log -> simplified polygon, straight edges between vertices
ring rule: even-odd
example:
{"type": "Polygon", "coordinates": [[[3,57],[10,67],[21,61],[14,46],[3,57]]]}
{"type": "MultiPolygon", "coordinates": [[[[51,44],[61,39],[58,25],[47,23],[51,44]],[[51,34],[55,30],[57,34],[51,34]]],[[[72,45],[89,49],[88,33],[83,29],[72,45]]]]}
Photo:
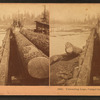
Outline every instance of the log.
{"type": "MultiPolygon", "coordinates": [[[[67,82],[71,79],[73,79],[73,74],[74,68],[78,66],[79,57],[74,57],[76,58],[67,61],[65,60],[61,60],[54,63],[50,66],[50,85],[52,86],[56,86],[59,85],[57,86],[67,85],[67,82]]],[[[71,82],[70,86],[72,84],[71,82]]]]}
{"type": "Polygon", "coordinates": [[[71,43],[67,42],[65,45],[65,52],[69,55],[70,55],[74,54],[79,55],[82,51],[83,50],[77,47],[72,45],[71,43]]]}
{"type": "Polygon", "coordinates": [[[49,76],[49,60],[48,58],[41,50],[37,49],[37,47],[33,44],[19,32],[20,31],[16,29],[16,30],[13,31],[13,32],[16,42],[18,49],[19,54],[21,58],[23,65],[25,69],[25,72],[28,76],[28,73],[31,77],[36,78],[42,79],[44,78],[48,78],[49,76]]]}
{"type": "Polygon", "coordinates": [[[43,78],[41,77],[46,78],[47,78],[49,72],[49,68],[48,70],[49,66],[48,63],[49,65],[49,60],[45,57],[46,58],[42,57],[37,57],[29,61],[28,66],[28,71],[32,76],[33,77],[43,78]],[[34,68],[33,66],[34,63],[34,68]],[[39,64],[38,62],[39,60],[39,64]],[[44,63],[44,61],[45,61],[45,62],[44,63]],[[34,71],[33,72],[33,70],[34,70],[34,71]]]}
{"type": "Polygon", "coordinates": [[[64,59],[67,61],[68,60],[70,60],[78,56],[82,51],[83,50],[79,48],[72,45],[71,43],[67,42],[65,46],[65,49],[66,53],[64,54],[59,55],[55,55],[51,57],[50,58],[50,64],[54,64],[56,62],[60,61],[64,59]]]}
{"type": "Polygon", "coordinates": [[[56,62],[58,62],[58,61],[63,59],[63,56],[61,55],[55,55],[51,57],[50,58],[50,64],[52,64],[56,62]]]}
{"type": "Polygon", "coordinates": [[[49,35],[46,35],[42,33],[41,34],[37,33],[27,30],[21,30],[21,33],[29,40],[39,49],[46,55],[49,57],[49,35]]]}
{"type": "Polygon", "coordinates": [[[54,55],[50,57],[50,65],[55,63],[64,59],[66,59],[66,61],[69,60],[69,54],[68,56],[65,52],[64,54],[58,55],[54,55]]]}

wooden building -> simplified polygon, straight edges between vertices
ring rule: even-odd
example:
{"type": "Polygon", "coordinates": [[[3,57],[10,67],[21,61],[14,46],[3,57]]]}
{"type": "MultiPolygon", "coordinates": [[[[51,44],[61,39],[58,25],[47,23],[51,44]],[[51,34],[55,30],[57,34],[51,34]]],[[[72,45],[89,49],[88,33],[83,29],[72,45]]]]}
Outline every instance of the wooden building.
{"type": "Polygon", "coordinates": [[[43,22],[35,21],[36,23],[36,29],[33,31],[40,33],[50,34],[49,33],[49,24],[43,22]]]}
{"type": "Polygon", "coordinates": [[[36,23],[36,29],[33,31],[40,33],[49,34],[49,22],[46,15],[46,9],[44,7],[43,19],[42,17],[40,21],[35,21],[36,23]]]}

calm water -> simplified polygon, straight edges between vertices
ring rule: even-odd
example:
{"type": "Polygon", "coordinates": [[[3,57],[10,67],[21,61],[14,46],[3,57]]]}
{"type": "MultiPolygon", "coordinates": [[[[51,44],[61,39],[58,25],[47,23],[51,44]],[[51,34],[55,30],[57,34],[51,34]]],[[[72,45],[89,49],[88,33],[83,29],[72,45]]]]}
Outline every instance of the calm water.
{"type": "Polygon", "coordinates": [[[65,27],[64,25],[64,31],[63,28],[58,31],[57,32],[57,27],[56,29],[52,29],[54,30],[50,33],[50,56],[57,55],[57,54],[61,54],[65,53],[65,43],[68,42],[69,42],[78,47],[82,48],[86,43],[86,41],[90,33],[90,29],[89,28],[85,28],[81,26],[76,27],[74,26],[75,27],[70,26],[66,28],[65,27]]]}

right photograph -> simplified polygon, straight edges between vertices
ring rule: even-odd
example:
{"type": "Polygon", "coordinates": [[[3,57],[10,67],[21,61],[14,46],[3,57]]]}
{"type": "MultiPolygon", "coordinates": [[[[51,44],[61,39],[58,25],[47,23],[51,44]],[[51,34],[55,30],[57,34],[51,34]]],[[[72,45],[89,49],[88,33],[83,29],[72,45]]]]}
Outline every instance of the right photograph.
{"type": "Polygon", "coordinates": [[[53,86],[100,86],[100,4],[53,4],[55,5],[50,5],[50,85],[53,86]]]}

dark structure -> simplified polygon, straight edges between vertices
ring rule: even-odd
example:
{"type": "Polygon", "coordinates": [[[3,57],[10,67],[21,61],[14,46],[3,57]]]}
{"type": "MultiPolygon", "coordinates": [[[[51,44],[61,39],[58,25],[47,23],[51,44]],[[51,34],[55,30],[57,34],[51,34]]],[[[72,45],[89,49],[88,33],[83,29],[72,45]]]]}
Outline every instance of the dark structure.
{"type": "Polygon", "coordinates": [[[44,7],[43,19],[42,17],[41,20],[42,21],[35,21],[36,23],[36,29],[33,31],[35,32],[47,34],[49,34],[49,22],[47,18],[46,12],[46,8],[44,7]]]}
{"type": "Polygon", "coordinates": [[[35,21],[36,23],[36,29],[33,31],[41,33],[49,34],[49,24],[43,22],[35,21]]]}

